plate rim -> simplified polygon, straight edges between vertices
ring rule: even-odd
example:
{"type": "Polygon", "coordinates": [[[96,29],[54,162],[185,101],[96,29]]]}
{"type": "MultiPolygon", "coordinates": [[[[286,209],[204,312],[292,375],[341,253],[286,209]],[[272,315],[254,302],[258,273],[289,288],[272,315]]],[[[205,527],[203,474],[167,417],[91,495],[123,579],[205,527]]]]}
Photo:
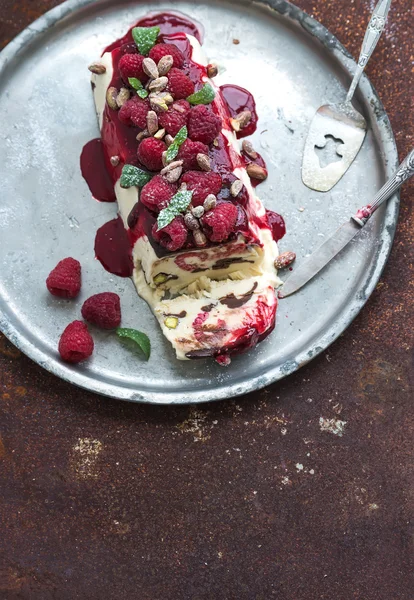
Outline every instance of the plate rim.
{"type": "MultiPolygon", "coordinates": [[[[229,383],[214,389],[198,390],[191,392],[162,392],[140,391],[114,384],[106,384],[94,377],[66,365],[57,358],[52,359],[38,347],[16,326],[9,322],[7,315],[0,308],[0,331],[23,353],[47,371],[65,381],[88,391],[116,399],[151,404],[195,404],[233,398],[261,389],[284,378],[299,369],[328,348],[349,326],[363,308],[378,283],[391,251],[398,221],[399,207],[399,193],[396,193],[387,203],[379,236],[379,247],[363,288],[341,313],[341,317],[327,329],[314,337],[309,347],[292,359],[271,368],[261,375],[256,375],[237,387],[229,383]]],[[[298,7],[286,0],[255,0],[255,4],[274,10],[284,18],[297,23],[310,35],[316,38],[351,77],[357,62],[337,38],[323,25],[298,7]]],[[[44,14],[18,34],[0,53],[0,78],[8,64],[19,52],[42,36],[45,32],[69,15],[92,4],[100,4],[95,0],[67,0],[44,14]]],[[[359,87],[364,96],[375,99],[376,124],[378,136],[386,147],[384,166],[386,177],[390,176],[399,163],[396,142],[389,118],[375,89],[365,73],[359,87]]],[[[109,0],[102,0],[103,5],[109,0]]]]}

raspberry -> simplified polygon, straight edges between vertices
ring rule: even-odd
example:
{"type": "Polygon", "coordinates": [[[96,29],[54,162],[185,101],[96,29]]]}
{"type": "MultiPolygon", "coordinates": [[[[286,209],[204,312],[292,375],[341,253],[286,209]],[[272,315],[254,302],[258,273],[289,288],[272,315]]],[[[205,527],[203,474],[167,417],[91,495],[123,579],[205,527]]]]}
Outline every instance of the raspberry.
{"type": "Polygon", "coordinates": [[[193,206],[197,206],[202,205],[204,201],[209,194],[217,195],[220,191],[222,183],[221,177],[218,173],[212,172],[204,173],[206,172],[193,171],[189,171],[183,175],[181,179],[181,183],[186,183],[188,191],[194,190],[192,201],[193,206]]]}
{"type": "Polygon", "coordinates": [[[131,78],[136,78],[140,79],[144,84],[148,79],[144,72],[142,68],[144,57],[139,54],[124,54],[119,61],[118,66],[121,76],[123,80],[126,84],[129,84],[128,79],[131,78]]]}
{"type": "Polygon", "coordinates": [[[169,110],[158,115],[159,123],[161,127],[166,129],[167,133],[175,137],[180,129],[187,124],[188,116],[191,109],[189,103],[184,100],[177,100],[169,109],[169,110]]]}
{"type": "Polygon", "coordinates": [[[213,114],[211,110],[204,105],[197,105],[191,111],[188,120],[189,137],[194,141],[199,141],[208,144],[212,143],[221,131],[221,119],[217,116],[213,114]]]}
{"type": "Polygon", "coordinates": [[[146,118],[150,108],[149,101],[141,99],[137,96],[134,96],[123,105],[118,113],[120,121],[126,125],[131,126],[135,126],[145,130],[146,127],[146,118]]]}
{"type": "Polygon", "coordinates": [[[152,231],[153,238],[171,252],[176,251],[183,247],[187,241],[188,231],[186,227],[182,216],[178,216],[168,225],[159,231],[157,231],[158,227],[157,223],[154,224],[152,231]]]}
{"type": "Polygon", "coordinates": [[[168,81],[169,79],[168,89],[175,99],[184,99],[193,94],[195,89],[194,85],[190,78],[186,75],[179,69],[173,67],[168,74],[168,81]]]}
{"type": "Polygon", "coordinates": [[[229,202],[222,202],[213,209],[207,212],[201,219],[203,229],[208,238],[213,242],[224,242],[230,235],[234,229],[238,215],[238,210],[236,206],[229,202]]]}
{"type": "Polygon", "coordinates": [[[80,262],[70,257],[61,260],[49,275],[46,281],[47,288],[52,295],[64,298],[74,298],[79,294],[81,287],[81,267],[80,262]]]}
{"type": "Polygon", "coordinates": [[[140,201],[149,209],[157,213],[164,208],[165,208],[174,195],[177,193],[178,188],[177,184],[169,183],[160,175],[157,175],[141,189],[140,201]]]}
{"type": "Polygon", "coordinates": [[[209,149],[206,145],[200,142],[194,142],[188,138],[181,146],[176,160],[183,160],[183,171],[196,170],[200,168],[197,161],[197,154],[201,153],[202,154],[208,155],[209,149]]]}
{"type": "Polygon", "coordinates": [[[94,295],[86,300],[82,307],[81,313],[85,320],[104,329],[114,329],[120,326],[121,318],[120,297],[114,293],[106,292],[94,295]]]}
{"type": "Polygon", "coordinates": [[[182,52],[178,48],[178,47],[172,44],[167,44],[161,43],[154,46],[149,53],[149,57],[153,59],[157,64],[163,56],[170,55],[173,57],[173,67],[180,68],[183,66],[185,58],[182,52]]]}
{"type": "Polygon", "coordinates": [[[58,349],[63,360],[70,363],[78,363],[88,358],[92,355],[94,348],[94,343],[92,338],[85,323],[81,321],[74,321],[66,327],[60,339],[58,349]]]}
{"type": "Polygon", "coordinates": [[[166,144],[162,141],[155,138],[146,138],[139,144],[137,154],[140,161],[145,167],[151,171],[160,171],[163,167],[163,163],[162,158],[163,152],[167,150],[166,144]]]}

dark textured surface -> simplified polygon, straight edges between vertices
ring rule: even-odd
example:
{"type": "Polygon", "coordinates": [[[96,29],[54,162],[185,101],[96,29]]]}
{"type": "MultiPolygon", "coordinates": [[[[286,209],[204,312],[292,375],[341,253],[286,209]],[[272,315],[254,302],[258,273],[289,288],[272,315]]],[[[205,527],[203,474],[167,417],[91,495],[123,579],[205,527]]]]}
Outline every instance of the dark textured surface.
{"type": "MultiPolygon", "coordinates": [[[[391,258],[375,293],[349,330],[327,352],[284,382],[239,400],[195,408],[170,409],[126,404],[98,397],[61,382],[24,357],[0,335],[0,599],[82,599],[199,600],[214,599],[345,600],[406,600],[412,595],[413,438],[412,375],[413,275],[413,186],[412,182],[403,188],[400,222],[391,258]],[[325,430],[320,418],[344,422],[342,436],[325,430]]],[[[391,119],[401,157],[413,146],[412,103],[412,0],[394,0],[387,28],[367,69],[391,119]]],[[[299,0],[298,5],[326,25],[355,56],[359,50],[373,0],[299,0]]],[[[49,0],[0,1],[0,42],[4,45],[35,18],[60,2],[49,0]]]]}

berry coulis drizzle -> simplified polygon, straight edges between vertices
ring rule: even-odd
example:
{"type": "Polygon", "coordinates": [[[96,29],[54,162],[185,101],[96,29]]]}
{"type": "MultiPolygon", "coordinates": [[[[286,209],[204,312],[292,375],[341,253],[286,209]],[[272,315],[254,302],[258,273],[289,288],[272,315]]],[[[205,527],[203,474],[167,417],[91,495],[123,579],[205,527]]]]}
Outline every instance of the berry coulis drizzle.
{"type": "Polygon", "coordinates": [[[103,225],[97,232],[95,240],[95,254],[106,270],[115,275],[122,277],[131,277],[133,272],[133,265],[131,249],[131,242],[121,217],[119,215],[117,218],[110,221],[103,225]]]}
{"type": "Polygon", "coordinates": [[[97,200],[103,202],[115,202],[116,198],[113,180],[107,167],[106,162],[106,154],[103,146],[102,139],[98,138],[92,140],[85,145],[82,152],[80,161],[82,174],[88,185],[92,195],[97,200]]]}
{"type": "MultiPolygon", "coordinates": [[[[136,153],[138,128],[127,126],[119,120],[117,111],[112,109],[106,104],[104,111],[102,129],[102,139],[93,140],[84,147],[81,157],[81,167],[82,173],[95,199],[104,202],[116,201],[114,185],[120,177],[124,164],[132,164],[145,169],[139,162],[136,153]],[[109,158],[117,155],[120,160],[117,166],[112,165],[109,158]]],[[[187,59],[182,71],[195,83],[196,91],[204,85],[203,79],[207,76],[206,68],[192,61],[192,48],[185,34],[192,34],[201,44],[204,32],[201,25],[193,22],[181,15],[173,13],[149,14],[133,26],[146,27],[160,26],[159,42],[176,44],[187,59]]],[[[122,219],[118,218],[107,223],[98,230],[95,241],[95,255],[107,271],[122,277],[129,277],[132,273],[132,248],[139,232],[125,231],[122,219]]],[[[221,174],[223,181],[223,188],[219,195],[219,199],[231,199],[229,189],[235,178],[232,172],[236,163],[244,167],[253,162],[266,169],[266,163],[260,155],[253,161],[245,155],[239,156],[228,145],[227,139],[220,133],[217,146],[212,145],[209,155],[213,170],[221,174]]],[[[229,115],[234,118],[244,110],[250,110],[252,114],[251,123],[236,135],[239,138],[251,135],[256,129],[258,120],[255,102],[252,94],[243,88],[233,85],[223,85],[220,90],[229,115]]],[[[110,85],[120,89],[124,84],[119,73],[118,62],[125,53],[137,53],[138,49],[133,41],[131,28],[126,35],[106,48],[104,52],[111,52],[114,70],[113,78],[110,85]]],[[[268,210],[269,225],[277,242],[285,232],[283,217],[268,210]]],[[[241,233],[248,235],[248,224],[245,212],[241,210],[235,234],[241,233]]],[[[148,234],[150,241],[159,257],[169,253],[160,245],[148,234]]],[[[149,219],[144,220],[145,233],[149,233],[149,227],[156,219],[144,208],[149,219]]],[[[246,198],[240,196],[240,205],[247,203],[247,191],[246,198]]],[[[252,184],[255,188],[261,182],[252,178],[252,184]]],[[[217,109],[214,103],[212,107],[217,114],[217,109]]]]}

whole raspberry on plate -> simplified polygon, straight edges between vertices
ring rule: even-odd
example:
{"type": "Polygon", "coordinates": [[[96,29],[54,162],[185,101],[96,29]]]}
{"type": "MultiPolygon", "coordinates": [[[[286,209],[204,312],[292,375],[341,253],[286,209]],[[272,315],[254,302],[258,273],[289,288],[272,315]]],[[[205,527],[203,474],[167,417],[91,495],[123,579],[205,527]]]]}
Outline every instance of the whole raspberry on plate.
{"type": "Polygon", "coordinates": [[[141,54],[130,53],[132,54],[124,54],[121,58],[118,64],[119,70],[124,83],[129,84],[129,78],[136,78],[140,80],[144,83],[149,79],[144,72],[142,66],[144,58],[141,54]]]}
{"type": "Polygon", "coordinates": [[[157,63],[165,56],[170,54],[173,58],[173,67],[180,68],[184,65],[185,58],[183,54],[178,47],[172,44],[167,44],[161,43],[156,45],[150,50],[149,57],[153,59],[157,63]]]}
{"type": "Polygon", "coordinates": [[[137,156],[142,165],[144,165],[149,171],[160,171],[163,167],[162,155],[167,148],[166,144],[162,141],[155,138],[145,138],[138,146],[137,156]]]}
{"type": "Polygon", "coordinates": [[[121,318],[121,313],[120,298],[117,294],[109,292],[104,292],[92,296],[84,302],[81,312],[84,319],[93,324],[104,329],[114,329],[120,326],[121,318]]]}
{"type": "Polygon", "coordinates": [[[71,363],[78,363],[87,359],[92,355],[94,348],[94,343],[92,337],[89,332],[86,324],[81,321],[74,321],[66,327],[60,339],[58,349],[62,359],[66,362],[71,363]]]}
{"type": "Polygon", "coordinates": [[[123,105],[119,111],[118,115],[121,122],[129,126],[133,126],[145,129],[147,124],[146,119],[151,106],[147,99],[142,99],[137,96],[134,96],[123,105]]]}
{"type": "Polygon", "coordinates": [[[187,138],[181,146],[178,153],[177,160],[183,160],[183,170],[186,171],[192,170],[196,170],[201,169],[197,161],[197,155],[200,154],[208,155],[209,151],[209,147],[201,142],[194,142],[187,138]]]}
{"type": "Polygon", "coordinates": [[[63,298],[74,298],[79,294],[81,287],[81,264],[75,259],[70,257],[61,260],[49,275],[46,281],[47,288],[52,295],[63,298]]]}
{"type": "Polygon", "coordinates": [[[194,141],[199,141],[207,145],[213,142],[220,132],[222,127],[220,118],[213,113],[207,106],[203,105],[193,107],[188,118],[188,129],[189,137],[194,141]]]}
{"type": "Polygon", "coordinates": [[[152,230],[152,234],[155,240],[170,251],[176,251],[182,248],[186,243],[188,235],[188,231],[186,227],[182,216],[177,216],[169,225],[158,231],[158,224],[155,223],[152,230]]]}
{"type": "Polygon", "coordinates": [[[189,191],[193,191],[192,201],[191,201],[194,206],[198,206],[202,205],[207,196],[211,194],[216,196],[220,191],[222,185],[222,181],[221,177],[218,173],[212,172],[189,171],[183,175],[180,182],[186,184],[189,191]]]}
{"type": "Polygon", "coordinates": [[[180,69],[174,67],[169,71],[168,76],[169,83],[168,84],[168,89],[175,99],[184,99],[193,94],[195,89],[194,84],[188,76],[183,73],[180,69]]]}
{"type": "Polygon", "coordinates": [[[188,118],[191,108],[189,103],[184,100],[177,100],[167,111],[159,114],[158,118],[160,126],[166,129],[166,132],[172,136],[175,137],[180,129],[187,124],[188,118]]]}
{"type": "Polygon", "coordinates": [[[167,206],[172,197],[177,193],[178,187],[176,184],[167,182],[161,175],[157,175],[141,189],[140,202],[146,206],[149,209],[157,213],[167,206]]]}
{"type": "Polygon", "coordinates": [[[203,229],[207,237],[213,242],[222,242],[228,239],[228,238],[233,231],[238,217],[238,210],[236,206],[229,202],[222,202],[213,209],[209,211],[202,217],[201,221],[203,229]]]}

